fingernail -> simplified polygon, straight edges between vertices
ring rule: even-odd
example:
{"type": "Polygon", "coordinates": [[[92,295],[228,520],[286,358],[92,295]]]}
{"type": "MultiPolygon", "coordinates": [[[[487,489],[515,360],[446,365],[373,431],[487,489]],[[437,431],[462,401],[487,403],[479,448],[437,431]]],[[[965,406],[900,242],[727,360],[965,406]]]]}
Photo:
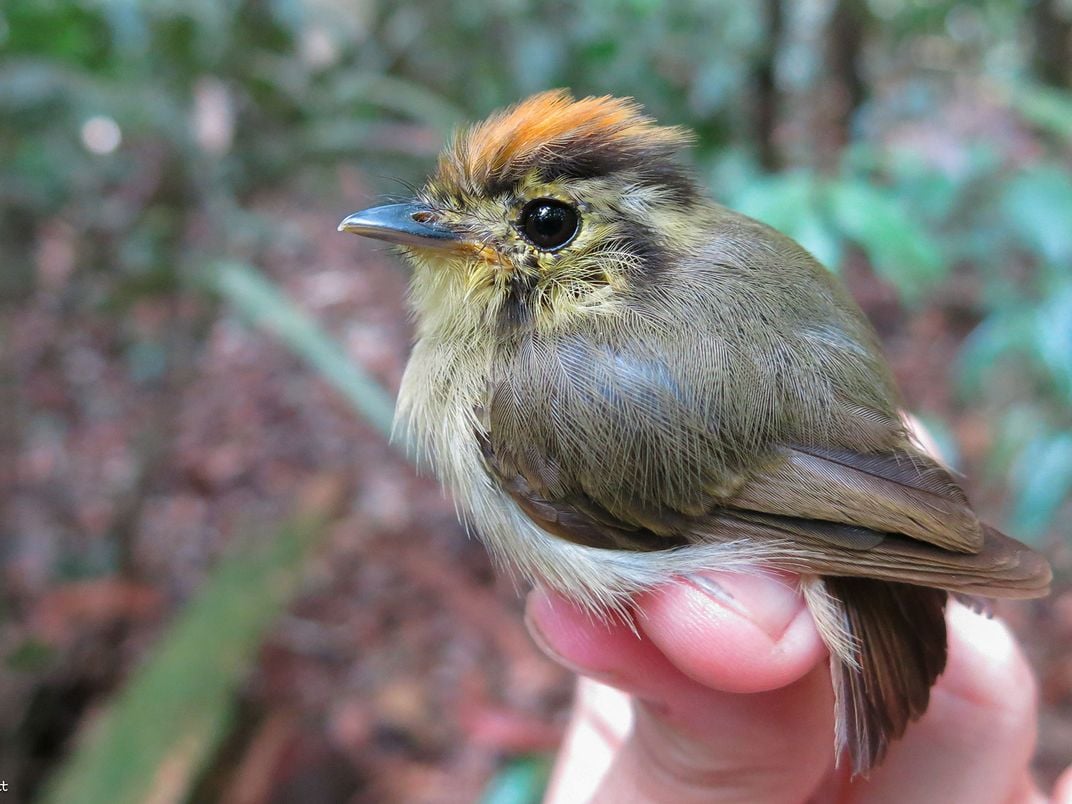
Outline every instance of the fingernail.
{"type": "Polygon", "coordinates": [[[775,576],[758,574],[698,573],[684,577],[685,582],[722,606],[731,610],[753,623],[776,641],[780,639],[804,605],[795,582],[775,576]]]}

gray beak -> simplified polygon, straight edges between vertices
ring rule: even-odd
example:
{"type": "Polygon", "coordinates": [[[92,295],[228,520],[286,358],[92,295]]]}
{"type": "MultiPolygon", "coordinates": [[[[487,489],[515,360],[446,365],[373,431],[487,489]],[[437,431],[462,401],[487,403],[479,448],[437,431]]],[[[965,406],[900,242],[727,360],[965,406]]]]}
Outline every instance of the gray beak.
{"type": "Polygon", "coordinates": [[[461,239],[456,232],[434,221],[433,213],[424,205],[412,202],[378,206],[351,214],[339,224],[338,230],[402,245],[424,247],[450,247],[461,239]]]}

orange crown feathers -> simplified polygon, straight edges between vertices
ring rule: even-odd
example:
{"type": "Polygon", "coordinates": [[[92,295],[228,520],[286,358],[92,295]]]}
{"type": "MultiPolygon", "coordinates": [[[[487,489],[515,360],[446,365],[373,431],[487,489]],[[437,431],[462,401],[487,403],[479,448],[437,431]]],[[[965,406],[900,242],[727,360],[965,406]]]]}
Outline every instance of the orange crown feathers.
{"type": "Polygon", "coordinates": [[[474,192],[494,192],[519,180],[534,169],[545,182],[561,177],[595,177],[627,168],[649,173],[653,177],[691,184],[683,168],[676,164],[677,153],[691,140],[691,134],[682,128],[658,126],[634,100],[603,96],[574,100],[567,90],[554,90],[537,94],[456,135],[439,160],[434,184],[442,188],[456,188],[474,192]]]}

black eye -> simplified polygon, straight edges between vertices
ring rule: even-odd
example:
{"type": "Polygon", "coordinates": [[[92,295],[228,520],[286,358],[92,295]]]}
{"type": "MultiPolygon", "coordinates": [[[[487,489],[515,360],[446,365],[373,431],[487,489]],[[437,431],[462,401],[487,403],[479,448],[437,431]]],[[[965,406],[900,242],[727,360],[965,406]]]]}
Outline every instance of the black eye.
{"type": "Polygon", "coordinates": [[[554,199],[540,198],[528,202],[522,210],[519,219],[519,225],[526,238],[538,248],[549,251],[560,248],[572,240],[579,228],[579,215],[575,208],[563,202],[554,199]]]}

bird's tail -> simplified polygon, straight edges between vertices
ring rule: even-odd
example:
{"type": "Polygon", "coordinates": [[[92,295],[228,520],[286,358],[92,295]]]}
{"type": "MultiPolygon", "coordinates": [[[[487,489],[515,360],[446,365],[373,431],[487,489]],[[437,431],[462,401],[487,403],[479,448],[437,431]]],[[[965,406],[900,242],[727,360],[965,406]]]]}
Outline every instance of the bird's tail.
{"type": "Polygon", "coordinates": [[[831,652],[831,670],[835,701],[835,739],[838,757],[849,757],[854,775],[864,774],[881,761],[890,742],[902,736],[907,725],[926,711],[932,686],[946,665],[947,639],[944,608],[948,595],[944,590],[862,578],[813,576],[804,580],[805,596],[831,652]]]}

